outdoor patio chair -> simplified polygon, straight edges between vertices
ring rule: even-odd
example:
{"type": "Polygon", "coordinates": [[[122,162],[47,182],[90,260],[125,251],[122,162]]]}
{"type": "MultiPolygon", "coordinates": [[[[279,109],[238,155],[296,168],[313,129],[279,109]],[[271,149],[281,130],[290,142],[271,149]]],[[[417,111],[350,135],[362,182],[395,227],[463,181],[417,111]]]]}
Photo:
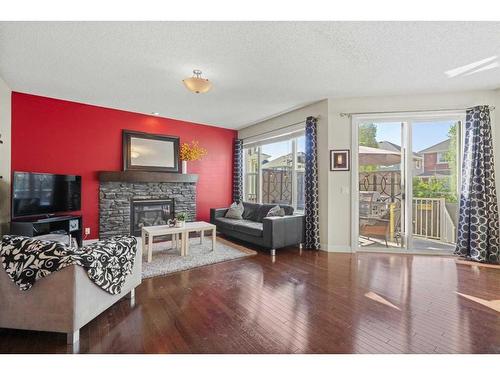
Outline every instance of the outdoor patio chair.
{"type": "MultiPolygon", "coordinates": [[[[390,237],[390,214],[389,209],[383,216],[379,218],[373,217],[361,223],[359,232],[360,236],[366,237],[369,241],[372,238],[376,238],[381,239],[385,241],[385,246],[388,247],[388,240],[390,237]]],[[[400,230],[401,212],[400,208],[396,208],[393,210],[394,220],[394,238],[396,242],[398,246],[401,235],[400,230]]]]}

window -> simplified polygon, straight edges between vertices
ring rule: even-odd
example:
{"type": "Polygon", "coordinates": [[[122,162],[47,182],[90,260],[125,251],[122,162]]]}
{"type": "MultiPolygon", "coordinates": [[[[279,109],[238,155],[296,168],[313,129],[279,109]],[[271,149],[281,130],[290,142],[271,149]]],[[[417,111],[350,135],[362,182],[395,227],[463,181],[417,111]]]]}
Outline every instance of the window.
{"type": "Polygon", "coordinates": [[[245,201],[252,202],[258,202],[258,195],[259,166],[260,158],[259,151],[259,147],[253,147],[249,148],[244,148],[244,168],[245,172],[244,177],[244,192],[245,201]]]}
{"type": "Polygon", "coordinates": [[[442,164],[448,163],[447,153],[445,152],[438,152],[437,155],[437,163],[442,164]]]}
{"type": "Polygon", "coordinates": [[[292,205],[292,173],[293,163],[292,140],[277,142],[261,146],[261,156],[262,162],[261,166],[262,184],[261,188],[262,194],[261,199],[261,203],[271,203],[292,205]]]}
{"type": "Polygon", "coordinates": [[[250,145],[244,148],[244,197],[245,201],[261,203],[292,205],[298,211],[304,211],[304,177],[305,155],[305,136],[296,134],[293,138],[272,142],[260,142],[259,146],[250,145]]]}
{"type": "Polygon", "coordinates": [[[305,143],[305,136],[301,136],[296,139],[296,164],[295,168],[296,174],[296,185],[295,192],[296,202],[294,206],[297,211],[303,212],[305,207],[305,143]]]}

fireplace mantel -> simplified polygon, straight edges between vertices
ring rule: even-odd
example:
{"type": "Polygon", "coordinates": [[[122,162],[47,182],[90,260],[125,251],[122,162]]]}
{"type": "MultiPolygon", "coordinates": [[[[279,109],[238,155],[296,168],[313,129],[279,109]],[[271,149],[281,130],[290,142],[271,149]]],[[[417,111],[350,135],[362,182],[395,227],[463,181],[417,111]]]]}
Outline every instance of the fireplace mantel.
{"type": "Polygon", "coordinates": [[[198,174],[185,174],[175,173],[159,172],[137,171],[102,171],[98,173],[100,182],[126,182],[139,183],[156,182],[154,183],[163,182],[170,182],[177,183],[181,182],[190,183],[196,183],[198,179],[198,174]]]}

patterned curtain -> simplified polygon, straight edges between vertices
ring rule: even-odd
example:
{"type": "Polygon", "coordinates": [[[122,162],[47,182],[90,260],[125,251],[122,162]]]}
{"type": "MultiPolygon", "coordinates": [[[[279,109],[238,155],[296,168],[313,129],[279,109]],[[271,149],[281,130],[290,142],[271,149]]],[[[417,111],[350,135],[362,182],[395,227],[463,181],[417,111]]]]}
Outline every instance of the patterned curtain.
{"type": "Polygon", "coordinates": [[[462,184],[460,198],[458,230],[455,254],[479,262],[499,263],[499,221],[494,172],[493,144],[492,140],[489,110],[488,106],[478,106],[466,112],[465,139],[464,152],[462,170],[462,184]]]}
{"type": "Polygon", "coordinates": [[[233,202],[238,202],[243,201],[243,141],[239,139],[235,139],[234,142],[233,167],[233,202]]]}
{"type": "Polygon", "coordinates": [[[317,149],[317,119],[313,117],[306,118],[305,139],[305,147],[306,151],[305,160],[305,243],[304,245],[306,249],[320,249],[319,227],[318,176],[317,149]]]}

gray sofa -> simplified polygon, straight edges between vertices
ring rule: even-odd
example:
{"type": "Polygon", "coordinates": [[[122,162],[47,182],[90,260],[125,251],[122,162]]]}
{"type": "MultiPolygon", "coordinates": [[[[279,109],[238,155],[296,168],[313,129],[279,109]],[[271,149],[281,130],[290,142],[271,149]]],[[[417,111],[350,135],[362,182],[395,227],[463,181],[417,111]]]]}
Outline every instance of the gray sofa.
{"type": "Polygon", "coordinates": [[[131,298],[131,304],[134,304],[135,288],[141,284],[142,278],[142,252],[138,246],[132,271],[128,276],[120,294],[112,295],[100,288],[91,281],[84,269],[77,265],[69,266],[37,281],[29,291],[23,291],[10,279],[0,264],[0,327],[6,328],[41,331],[58,332],[67,334],[68,345],[72,343],[74,352],[78,352],[79,329],[88,323],[123,297],[131,298]]]}
{"type": "Polygon", "coordinates": [[[279,205],[285,212],[285,216],[279,217],[265,217],[272,207],[276,206],[276,204],[260,204],[243,202],[244,209],[243,216],[243,220],[225,218],[228,208],[211,208],[210,213],[211,223],[216,225],[217,231],[227,236],[247,242],[270,250],[271,255],[275,255],[276,249],[288,246],[297,245],[301,246],[304,241],[304,215],[293,215],[293,207],[286,205],[279,205]]]}

